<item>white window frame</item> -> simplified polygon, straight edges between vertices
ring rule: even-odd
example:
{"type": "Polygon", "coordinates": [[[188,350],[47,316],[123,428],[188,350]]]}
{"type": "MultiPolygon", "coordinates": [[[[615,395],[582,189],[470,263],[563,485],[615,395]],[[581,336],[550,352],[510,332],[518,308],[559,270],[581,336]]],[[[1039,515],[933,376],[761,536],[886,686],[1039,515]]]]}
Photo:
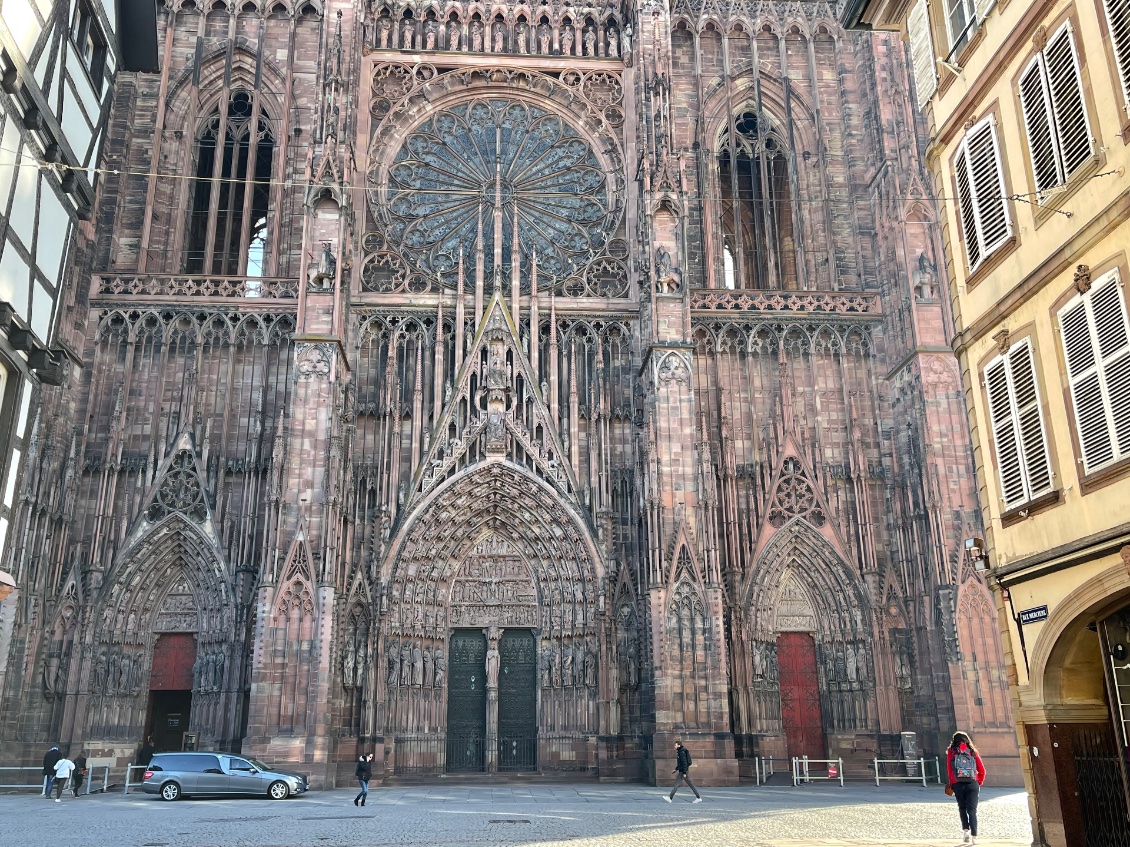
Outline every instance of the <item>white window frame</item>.
{"type": "MultiPolygon", "coordinates": [[[[1040,202],[1044,201],[1064,185],[1087,164],[1087,159],[1077,165],[1073,171],[1067,173],[1063,150],[1061,116],[1052,90],[1045,45],[1024,68],[1018,81],[1017,89],[1023,115],[1030,160],[1040,202]],[[1040,77],[1042,100],[1057,176],[1055,185],[1039,186],[1038,167],[1029,124],[1029,106],[1023,95],[1022,82],[1035,67],[1040,77]]],[[[1081,61],[1071,20],[1064,23],[1053,35],[1047,38],[1047,45],[1056,41],[1066,32],[1073,60],[1074,80],[1077,87],[1084,125],[1083,129],[1088,140],[1091,156],[1094,156],[1094,140],[1083,87],[1081,61]]]]}
{"type": "Polygon", "coordinates": [[[1086,293],[1076,295],[1058,311],[1057,320],[1060,338],[1072,399],[1072,414],[1084,474],[1088,475],[1130,457],[1130,447],[1119,449],[1117,425],[1111,398],[1112,394],[1108,376],[1108,367],[1130,356],[1130,319],[1125,288],[1118,269],[1114,269],[1093,282],[1086,293]],[[1089,461],[1081,423],[1081,409],[1078,391],[1080,384],[1097,375],[1101,410],[1110,444],[1110,457],[1099,461],[1089,461]],[[1128,341],[1105,356],[1100,349],[1093,305],[1096,295],[1110,286],[1116,286],[1123,330],[1128,341]],[[1067,314],[1076,310],[1081,304],[1085,310],[1085,317],[1093,358],[1092,363],[1078,373],[1072,374],[1072,365],[1064,329],[1064,319],[1067,314]]]}
{"type": "Polygon", "coordinates": [[[1055,476],[1052,464],[1036,359],[1030,340],[1026,338],[1010,346],[1008,351],[995,357],[985,367],[982,372],[990,430],[995,449],[994,453],[1000,497],[1005,511],[1009,511],[1055,490],[1055,476]],[[1033,404],[1038,418],[1040,443],[1043,453],[1043,468],[1048,482],[1037,489],[1033,487],[1032,466],[1038,457],[1029,456],[1025,440],[1023,413],[1030,412],[1033,404]],[[1001,459],[1003,452],[1000,442],[1004,423],[1011,427],[1011,446],[1016,455],[1022,490],[1021,496],[1011,500],[1006,499],[1005,468],[1001,459]],[[994,368],[1003,368],[1007,392],[1008,420],[1003,422],[994,415],[992,390],[989,374],[994,368]],[[1021,356],[1025,357],[1031,371],[1033,398],[1021,408],[1018,400],[1014,372],[1015,363],[1021,356]]]}
{"type": "Polygon", "coordinates": [[[996,125],[995,115],[988,115],[967,131],[951,160],[951,166],[958,189],[955,207],[958,213],[958,224],[964,236],[965,242],[966,264],[970,274],[976,272],[988,258],[1007,243],[1012,236],[1013,228],[1006,194],[1004,166],[996,125]],[[989,202],[1000,202],[1004,208],[1005,234],[995,242],[988,244],[984,241],[982,206],[984,199],[979,193],[975,184],[969,152],[969,141],[987,128],[990,134],[996,164],[997,180],[996,197],[989,196],[989,202]],[[960,195],[960,184],[957,173],[961,166],[959,162],[964,152],[966,179],[969,187],[974,223],[974,233],[965,230],[964,210],[960,195]],[[970,260],[969,239],[976,236],[978,248],[978,256],[975,262],[970,260]]]}

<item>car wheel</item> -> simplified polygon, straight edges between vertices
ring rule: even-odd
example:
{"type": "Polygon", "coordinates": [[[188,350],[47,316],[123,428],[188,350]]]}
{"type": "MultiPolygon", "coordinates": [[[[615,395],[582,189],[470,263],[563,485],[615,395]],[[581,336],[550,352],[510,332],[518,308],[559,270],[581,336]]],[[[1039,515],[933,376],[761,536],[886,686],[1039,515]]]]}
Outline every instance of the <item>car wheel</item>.
{"type": "Polygon", "coordinates": [[[280,800],[288,798],[290,793],[289,785],[282,781],[276,781],[271,783],[268,789],[268,795],[271,799],[280,800]]]}
{"type": "Polygon", "coordinates": [[[182,793],[179,785],[174,782],[168,782],[161,787],[161,796],[163,800],[172,802],[180,799],[182,793]]]}

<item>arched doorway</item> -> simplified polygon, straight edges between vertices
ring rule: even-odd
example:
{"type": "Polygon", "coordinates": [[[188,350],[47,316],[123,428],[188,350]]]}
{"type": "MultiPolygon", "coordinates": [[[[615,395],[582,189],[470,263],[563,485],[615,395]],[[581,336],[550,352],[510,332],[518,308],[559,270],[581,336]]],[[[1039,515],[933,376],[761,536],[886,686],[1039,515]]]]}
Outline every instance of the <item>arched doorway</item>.
{"type": "Polygon", "coordinates": [[[378,693],[378,721],[395,740],[395,769],[412,773],[454,770],[524,770],[594,766],[596,737],[608,715],[608,657],[599,605],[599,576],[594,548],[584,526],[554,490],[520,467],[500,460],[486,462],[439,489],[417,510],[388,562],[388,614],[382,617],[383,691],[378,693]]]}

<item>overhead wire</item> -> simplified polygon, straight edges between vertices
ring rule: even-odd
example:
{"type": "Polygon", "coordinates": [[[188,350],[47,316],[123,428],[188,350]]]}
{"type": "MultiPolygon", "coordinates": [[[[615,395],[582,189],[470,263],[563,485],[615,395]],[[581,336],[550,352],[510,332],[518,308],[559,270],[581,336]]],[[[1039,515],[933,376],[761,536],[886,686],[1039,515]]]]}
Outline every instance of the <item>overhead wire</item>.
{"type": "MultiPolygon", "coordinates": [[[[139,176],[164,180],[188,180],[196,182],[227,183],[238,185],[296,188],[307,188],[316,183],[306,180],[261,180],[230,177],[203,176],[155,171],[99,167],[94,168],[44,161],[28,156],[29,162],[0,162],[0,167],[34,167],[40,170],[60,171],[67,170],[78,172],[118,176],[139,176]]],[[[687,193],[687,199],[731,202],[735,199],[789,205],[799,202],[823,206],[826,200],[810,198],[774,197],[765,198],[720,196],[693,193],[687,193]]],[[[979,200],[1002,200],[1039,205],[1041,196],[1055,195],[1062,185],[1049,190],[996,195],[976,195],[979,200]]],[[[533,191],[511,191],[509,196],[526,197],[553,197],[570,198],[578,196],[568,192],[533,191]]],[[[408,188],[404,190],[428,194],[467,196],[469,192],[461,188],[408,188]]],[[[889,198],[908,201],[959,202],[957,198],[945,195],[908,195],[889,198]]],[[[1113,169],[1089,175],[1080,184],[1104,177],[1121,174],[1121,169],[1113,169]]],[[[371,186],[359,185],[340,185],[334,187],[342,190],[368,192],[371,186]]],[[[646,197],[664,196],[667,192],[641,192],[646,197]]],[[[489,185],[477,193],[487,197],[494,190],[489,185]]],[[[0,152],[23,155],[20,151],[0,147],[0,152]]],[[[1073,213],[1058,209],[1051,210],[1071,218],[1073,213]]]]}

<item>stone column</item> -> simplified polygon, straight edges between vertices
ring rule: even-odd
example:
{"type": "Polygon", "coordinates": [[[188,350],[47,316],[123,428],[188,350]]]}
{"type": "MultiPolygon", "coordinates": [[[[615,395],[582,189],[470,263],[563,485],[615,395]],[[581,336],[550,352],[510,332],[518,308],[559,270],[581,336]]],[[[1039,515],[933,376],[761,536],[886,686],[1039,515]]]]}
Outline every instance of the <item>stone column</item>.
{"type": "Polygon", "coordinates": [[[486,668],[487,701],[485,765],[487,772],[494,773],[498,771],[498,677],[500,664],[499,641],[502,635],[502,629],[496,626],[491,626],[483,630],[488,642],[485,664],[486,668]]]}

